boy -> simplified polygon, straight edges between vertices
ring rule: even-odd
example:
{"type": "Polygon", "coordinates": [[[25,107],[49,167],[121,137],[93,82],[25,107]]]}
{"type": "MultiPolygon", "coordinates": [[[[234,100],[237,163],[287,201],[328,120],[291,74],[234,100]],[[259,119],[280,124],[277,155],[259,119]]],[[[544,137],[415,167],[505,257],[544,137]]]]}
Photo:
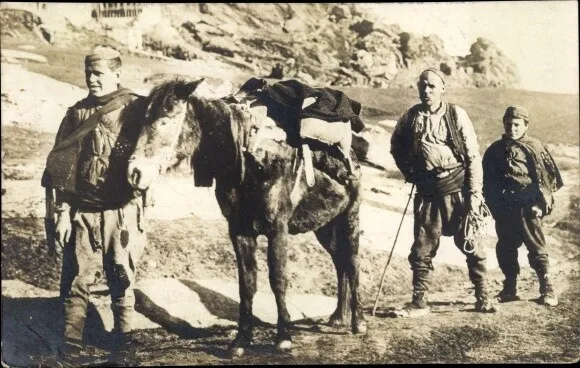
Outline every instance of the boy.
{"type": "Polygon", "coordinates": [[[549,306],[557,306],[558,300],[549,276],[549,260],[541,219],[551,213],[554,203],[552,193],[563,186],[562,179],[555,162],[545,146],[538,140],[526,135],[529,124],[529,114],[527,108],[516,106],[509,106],[504,114],[503,121],[505,133],[501,139],[493,143],[486,151],[483,158],[484,180],[484,195],[495,222],[498,240],[496,250],[499,265],[505,276],[503,288],[497,297],[500,302],[518,301],[517,290],[517,277],[519,273],[518,250],[523,241],[528,250],[529,265],[536,271],[540,285],[540,303],[549,306]]]}

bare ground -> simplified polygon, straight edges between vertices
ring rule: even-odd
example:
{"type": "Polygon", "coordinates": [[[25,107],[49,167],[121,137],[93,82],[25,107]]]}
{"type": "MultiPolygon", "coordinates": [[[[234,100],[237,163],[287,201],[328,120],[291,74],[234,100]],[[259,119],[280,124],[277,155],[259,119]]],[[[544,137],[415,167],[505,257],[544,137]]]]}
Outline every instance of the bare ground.
{"type": "MultiPolygon", "coordinates": [[[[575,195],[577,176],[566,173],[570,187],[557,195],[569,204],[559,207],[547,224],[546,230],[551,239],[557,239],[559,246],[550,248],[555,263],[554,276],[561,303],[557,308],[547,308],[537,304],[538,290],[537,279],[529,267],[523,267],[520,279],[520,293],[524,300],[503,305],[498,314],[485,315],[472,312],[474,299],[465,268],[443,263],[436,265],[430,299],[434,309],[430,316],[412,320],[387,318],[388,311],[409,301],[411,271],[404,257],[396,253],[387,273],[387,280],[376,316],[370,315],[387,255],[387,251],[361,247],[361,295],[370,329],[366,335],[352,335],[347,328],[330,328],[324,324],[324,319],[298,321],[293,330],[294,345],[291,353],[281,354],[273,351],[274,325],[261,324],[256,328],[255,345],[244,358],[232,360],[227,356],[226,346],[235,335],[236,327],[218,326],[200,330],[147,329],[138,331],[136,344],[122,355],[110,353],[105,342],[95,341],[90,363],[126,366],[149,365],[296,364],[391,363],[414,363],[570,362],[578,360],[580,334],[578,328],[580,320],[579,303],[578,199],[575,195]]],[[[31,197],[30,192],[39,182],[43,151],[51,148],[45,144],[45,133],[33,134],[11,126],[2,136],[3,149],[7,150],[2,170],[9,176],[2,183],[8,191],[2,198],[2,280],[19,280],[48,291],[58,291],[60,260],[48,255],[44,239],[42,213],[42,199],[31,197]]],[[[191,279],[211,277],[235,282],[237,274],[233,249],[229,242],[225,220],[219,217],[205,218],[190,216],[173,220],[150,219],[148,223],[149,244],[138,271],[138,277],[191,279]]],[[[310,233],[292,237],[290,242],[289,293],[336,295],[334,271],[329,257],[310,233]]],[[[260,290],[268,290],[265,239],[261,239],[258,253],[260,290]]],[[[39,296],[31,295],[24,299],[3,297],[3,316],[14,313],[39,296]]],[[[490,271],[491,291],[498,292],[502,278],[498,269],[490,271]]],[[[57,365],[50,356],[38,356],[31,360],[41,365],[57,365]]],[[[405,203],[385,197],[382,205],[405,203]]],[[[171,177],[179,177],[187,174],[175,173],[171,177]]],[[[400,244],[403,253],[408,244],[400,244]]]]}
{"type": "MultiPolygon", "coordinates": [[[[550,255],[554,264],[554,280],[561,302],[555,309],[537,305],[538,285],[536,277],[527,265],[524,248],[520,252],[520,291],[523,301],[503,305],[496,315],[484,315],[472,312],[474,297],[463,261],[445,239],[437,257],[430,300],[434,308],[430,316],[411,320],[387,318],[387,311],[410,300],[411,272],[405,258],[410,244],[410,215],[406,221],[390,266],[376,316],[370,315],[382,273],[406,199],[407,189],[389,162],[379,162],[387,171],[365,167],[364,200],[361,220],[365,232],[360,240],[361,296],[370,330],[364,335],[352,335],[347,328],[331,328],[323,324],[324,320],[303,320],[296,323],[293,333],[294,345],[291,353],[280,354],[273,351],[274,325],[260,324],[256,329],[254,346],[245,357],[235,360],[228,359],[226,348],[235,335],[236,327],[220,326],[198,329],[144,329],[138,331],[136,344],[126,353],[117,356],[107,349],[107,344],[97,339],[89,340],[93,345],[88,364],[123,366],[255,364],[429,363],[481,363],[502,362],[525,363],[569,362],[578,361],[580,346],[580,284],[579,265],[580,201],[578,195],[578,145],[557,146],[556,159],[565,172],[565,187],[555,195],[559,207],[545,222],[550,255]]],[[[58,316],[54,310],[59,303],[53,294],[58,290],[60,259],[48,255],[43,228],[43,202],[40,176],[46,156],[54,140],[55,125],[61,117],[53,117],[50,122],[33,120],[30,110],[33,87],[10,91],[2,83],[2,109],[23,121],[2,121],[2,188],[8,190],[2,197],[2,280],[18,280],[39,289],[22,287],[21,297],[8,297],[2,287],[3,353],[7,336],[4,325],[9,316],[25,314],[31,304],[40,305],[48,311],[42,318],[52,323],[58,316]],[[47,130],[38,126],[43,123],[52,124],[47,130]]],[[[210,202],[214,194],[209,191],[187,192],[180,184],[194,185],[187,173],[178,172],[166,178],[165,194],[173,192],[173,199],[180,207],[158,208],[148,221],[149,243],[138,270],[138,278],[172,278],[183,280],[210,278],[236,282],[237,274],[233,249],[229,241],[225,221],[210,202]],[[207,210],[187,206],[197,201],[207,210]]],[[[290,238],[289,293],[336,296],[335,275],[330,258],[310,233],[290,238]]],[[[258,286],[261,291],[268,290],[265,239],[260,238],[258,253],[258,286]]],[[[375,157],[388,157],[388,130],[375,129],[372,143],[375,157]]],[[[490,266],[490,290],[495,293],[501,288],[502,273],[490,266]]],[[[50,355],[32,357],[32,365],[58,366],[50,355]]],[[[484,243],[492,265],[495,238],[492,231],[484,243]]],[[[375,96],[376,102],[400,106],[402,102],[375,96]]],[[[372,122],[393,117],[383,115],[377,110],[372,122]]],[[[65,75],[64,68],[54,66],[54,76],[65,75]]],[[[107,296],[95,296],[94,303],[103,303],[107,296]]],[[[32,69],[43,70],[46,66],[36,65],[32,69]]],[[[52,101],[39,102],[50,105],[52,101]]]]}

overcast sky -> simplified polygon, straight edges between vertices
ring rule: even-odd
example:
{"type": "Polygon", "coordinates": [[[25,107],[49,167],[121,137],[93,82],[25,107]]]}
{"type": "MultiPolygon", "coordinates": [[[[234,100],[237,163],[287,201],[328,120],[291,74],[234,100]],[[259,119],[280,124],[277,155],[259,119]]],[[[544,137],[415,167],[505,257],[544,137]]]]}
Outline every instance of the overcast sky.
{"type": "Polygon", "coordinates": [[[403,30],[426,35],[434,33],[444,40],[447,53],[454,55],[465,55],[469,53],[469,47],[479,37],[488,38],[498,46],[509,59],[516,63],[521,75],[521,88],[536,91],[574,93],[578,95],[579,85],[578,1],[507,1],[503,2],[426,3],[417,3],[359,4],[372,8],[375,15],[388,23],[399,23],[403,30]]]}

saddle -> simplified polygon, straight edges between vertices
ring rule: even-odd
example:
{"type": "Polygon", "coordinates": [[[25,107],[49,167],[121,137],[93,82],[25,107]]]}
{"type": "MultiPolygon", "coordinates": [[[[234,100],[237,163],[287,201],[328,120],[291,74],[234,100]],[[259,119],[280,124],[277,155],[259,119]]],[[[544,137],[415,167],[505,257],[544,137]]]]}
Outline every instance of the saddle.
{"type": "Polygon", "coordinates": [[[303,170],[309,187],[315,185],[311,144],[323,150],[330,150],[334,147],[340,152],[350,176],[354,175],[354,166],[350,154],[352,142],[352,124],[357,124],[358,131],[362,130],[362,122],[358,116],[360,109],[358,102],[349,100],[342,92],[326,89],[314,89],[295,81],[280,82],[270,87],[265,80],[250,78],[236,94],[225,98],[225,102],[247,105],[253,118],[252,128],[250,133],[248,151],[254,155],[259,154],[260,143],[265,139],[272,139],[278,141],[287,141],[290,145],[299,147],[300,157],[300,163],[297,171],[298,183],[303,170]],[[279,126],[272,117],[277,117],[283,126],[279,126]],[[355,122],[345,116],[356,117],[355,122]]]}

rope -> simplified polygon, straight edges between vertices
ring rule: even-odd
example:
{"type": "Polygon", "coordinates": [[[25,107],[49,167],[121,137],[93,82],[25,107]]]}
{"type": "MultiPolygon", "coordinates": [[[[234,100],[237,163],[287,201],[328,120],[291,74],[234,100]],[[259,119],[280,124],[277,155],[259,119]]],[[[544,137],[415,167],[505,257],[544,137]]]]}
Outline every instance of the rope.
{"type": "Polygon", "coordinates": [[[483,235],[485,231],[485,227],[487,226],[487,219],[491,217],[491,214],[489,209],[485,203],[481,202],[480,206],[474,210],[469,211],[464,220],[463,229],[464,240],[463,247],[463,251],[468,254],[471,254],[475,252],[478,244],[480,244],[483,235]]]}

